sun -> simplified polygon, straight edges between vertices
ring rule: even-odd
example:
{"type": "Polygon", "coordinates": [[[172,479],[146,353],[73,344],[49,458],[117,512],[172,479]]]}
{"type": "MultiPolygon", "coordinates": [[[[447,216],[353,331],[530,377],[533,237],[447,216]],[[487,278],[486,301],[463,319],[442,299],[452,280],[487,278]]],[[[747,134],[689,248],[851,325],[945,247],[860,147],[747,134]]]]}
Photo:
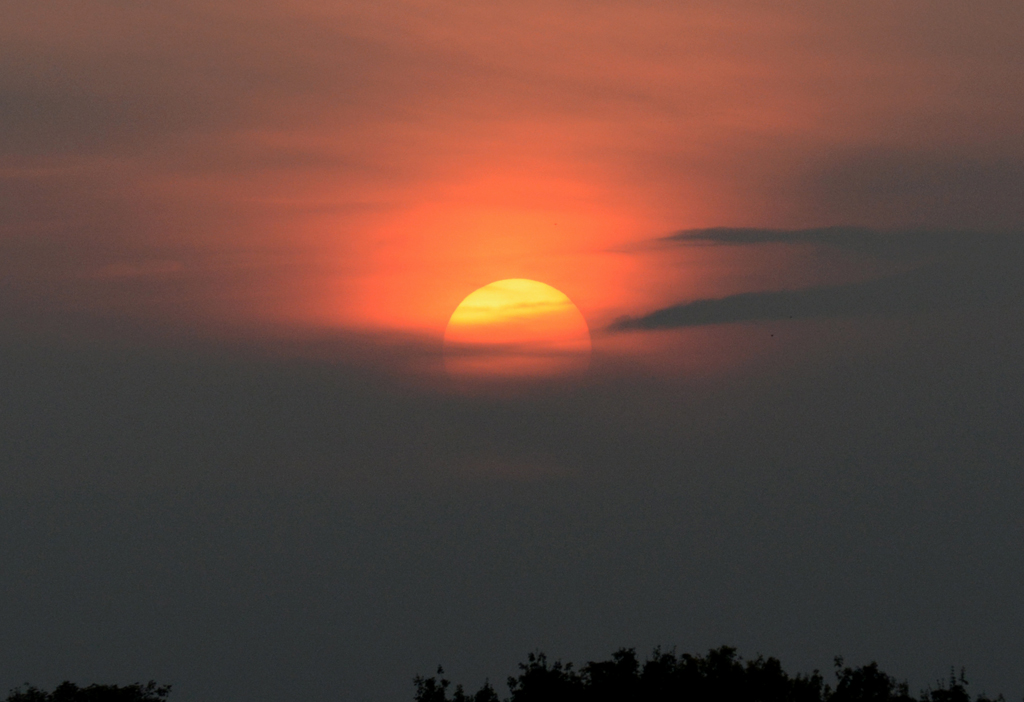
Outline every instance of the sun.
{"type": "Polygon", "coordinates": [[[581,312],[565,294],[550,285],[527,279],[506,279],[491,283],[474,291],[463,300],[451,316],[444,335],[444,355],[446,372],[453,378],[471,380],[548,378],[582,373],[589,365],[591,342],[589,328],[581,312]]]}

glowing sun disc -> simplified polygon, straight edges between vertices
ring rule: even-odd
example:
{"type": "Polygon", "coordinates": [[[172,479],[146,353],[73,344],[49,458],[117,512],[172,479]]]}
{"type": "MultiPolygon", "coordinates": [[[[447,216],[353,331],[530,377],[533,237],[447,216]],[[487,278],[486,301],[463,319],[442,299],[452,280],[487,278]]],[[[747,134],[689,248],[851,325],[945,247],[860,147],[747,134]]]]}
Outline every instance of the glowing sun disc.
{"type": "Polygon", "coordinates": [[[588,325],[579,310],[565,294],[547,284],[527,279],[506,279],[491,283],[474,291],[463,300],[451,316],[444,335],[445,370],[454,378],[478,379],[499,378],[542,378],[582,373],[589,364],[591,341],[588,325]]]}

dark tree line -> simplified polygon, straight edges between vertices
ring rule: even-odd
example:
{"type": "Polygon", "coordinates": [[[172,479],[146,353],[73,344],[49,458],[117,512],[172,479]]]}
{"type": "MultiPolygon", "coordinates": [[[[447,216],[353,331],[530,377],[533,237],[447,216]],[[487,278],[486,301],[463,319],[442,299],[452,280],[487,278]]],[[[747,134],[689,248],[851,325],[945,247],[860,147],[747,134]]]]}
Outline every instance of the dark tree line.
{"type": "MultiPolygon", "coordinates": [[[[881,671],[876,663],[852,668],[837,657],[834,687],[816,670],[809,675],[787,673],[776,658],[758,658],[746,661],[736,655],[735,649],[724,646],[701,655],[666,653],[658,649],[644,662],[639,661],[634,649],[620,649],[608,660],[590,662],[577,669],[572,663],[550,662],[543,653],[529,655],[526,663],[519,664],[519,675],[507,679],[510,695],[504,702],[1000,702],[1003,695],[993,699],[981,694],[972,699],[962,670],[959,676],[952,673],[947,682],[921,692],[917,698],[911,697],[908,685],[881,671]]],[[[4,702],[167,702],[171,686],[159,686],[153,681],[122,686],[93,684],[83,688],[66,681],[50,692],[28,685],[11,691],[4,702]]],[[[415,702],[503,702],[489,682],[472,694],[444,678],[440,667],[436,676],[415,678],[415,702]]]]}
{"type": "MultiPolygon", "coordinates": [[[[875,662],[852,669],[836,657],[835,686],[828,684],[820,673],[789,675],[777,659],[760,657],[743,661],[733,648],[723,646],[709,651],[705,656],[669,653],[657,650],[642,664],[633,649],[622,649],[613,654],[610,660],[591,662],[577,669],[570,663],[550,662],[543,653],[530,654],[526,663],[519,664],[519,675],[508,679],[509,696],[505,702],[919,702],[998,702],[1004,698],[970,697],[962,670],[959,677],[952,673],[948,682],[921,692],[918,698],[911,697],[908,686],[882,671],[875,662]]],[[[415,702],[503,702],[488,681],[475,693],[466,693],[460,684],[451,690],[451,682],[443,677],[443,670],[439,667],[436,676],[415,678],[415,702]]]]}
{"type": "Polygon", "coordinates": [[[92,684],[86,687],[80,687],[66,680],[50,692],[31,686],[16,689],[11,691],[5,702],[165,702],[170,692],[171,686],[158,686],[154,680],[146,684],[136,683],[125,686],[92,684]]]}

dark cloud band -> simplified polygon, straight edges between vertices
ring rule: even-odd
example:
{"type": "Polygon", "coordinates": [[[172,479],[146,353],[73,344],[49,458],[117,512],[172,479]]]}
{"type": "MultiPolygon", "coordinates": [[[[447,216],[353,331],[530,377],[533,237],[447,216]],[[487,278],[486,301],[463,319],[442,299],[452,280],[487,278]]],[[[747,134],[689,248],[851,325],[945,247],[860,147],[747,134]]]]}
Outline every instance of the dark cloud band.
{"type": "Polygon", "coordinates": [[[750,228],[712,228],[681,230],[656,240],[664,245],[703,246],[744,246],[770,244],[785,244],[827,247],[887,260],[911,260],[940,258],[962,250],[1005,246],[1014,239],[1014,235],[1006,233],[985,233],[950,230],[908,229],[881,230],[850,225],[789,230],[750,228]]]}
{"type": "Polygon", "coordinates": [[[680,231],[662,240],[687,245],[726,245],[737,246],[776,243],[839,247],[885,258],[922,261],[908,271],[862,282],[793,290],[748,292],[715,299],[702,299],[662,308],[641,316],[619,318],[608,329],[614,331],[668,329],[743,322],[870,315],[885,316],[909,315],[935,309],[1003,304],[1024,299],[1024,287],[1018,274],[1024,264],[1024,248],[1019,235],[994,235],[917,231],[888,232],[850,227],[797,230],[739,229],[720,228],[680,231]]]}

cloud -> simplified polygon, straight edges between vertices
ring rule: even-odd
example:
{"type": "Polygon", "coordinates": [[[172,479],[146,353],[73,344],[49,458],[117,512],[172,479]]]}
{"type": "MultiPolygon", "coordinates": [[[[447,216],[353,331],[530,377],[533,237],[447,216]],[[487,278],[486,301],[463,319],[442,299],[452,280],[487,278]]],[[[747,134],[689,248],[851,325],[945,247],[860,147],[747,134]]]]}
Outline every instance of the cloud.
{"type": "Polygon", "coordinates": [[[827,247],[887,260],[906,261],[941,258],[960,251],[997,246],[1005,246],[1013,241],[1013,235],[918,228],[914,229],[881,229],[853,226],[832,226],[789,230],[780,229],[715,227],[709,228],[680,230],[657,240],[659,244],[744,246],[770,244],[788,244],[827,247]]]}
{"type": "Polygon", "coordinates": [[[1024,289],[1017,275],[1024,258],[1021,236],[914,230],[887,232],[854,226],[793,230],[712,228],[676,232],[660,241],[685,245],[726,246],[749,246],[765,244],[789,244],[833,247],[881,258],[898,260],[912,264],[909,270],[854,283],[789,290],[752,291],[711,299],[701,299],[665,307],[640,316],[619,318],[610,327],[611,331],[666,329],[742,322],[868,315],[893,316],[916,314],[930,310],[1012,303],[1020,299],[1024,289]]]}

